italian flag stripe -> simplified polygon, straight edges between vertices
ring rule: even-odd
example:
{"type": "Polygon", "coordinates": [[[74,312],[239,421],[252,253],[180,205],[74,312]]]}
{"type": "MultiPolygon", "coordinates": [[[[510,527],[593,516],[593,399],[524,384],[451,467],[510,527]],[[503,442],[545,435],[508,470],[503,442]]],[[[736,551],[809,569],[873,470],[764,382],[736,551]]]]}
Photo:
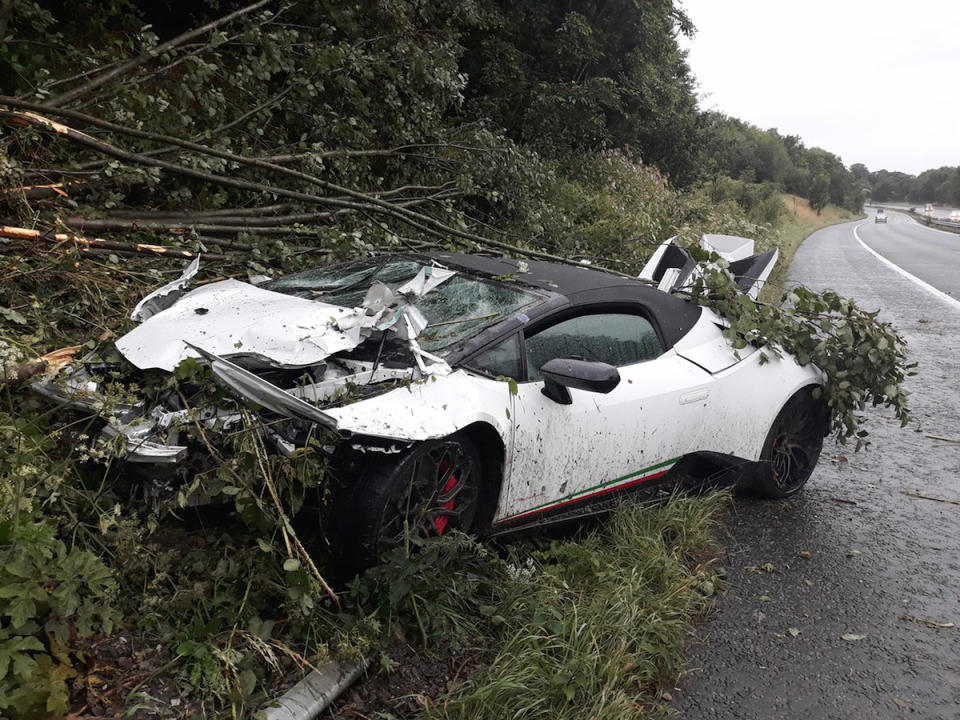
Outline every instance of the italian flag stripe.
{"type": "Polygon", "coordinates": [[[664,476],[669,470],[680,458],[674,458],[669,460],[609,481],[603,482],[555,502],[548,502],[515,515],[504,518],[498,522],[520,519],[535,514],[549,510],[557,509],[573,503],[590,499],[612,491],[626,488],[664,476]]]}

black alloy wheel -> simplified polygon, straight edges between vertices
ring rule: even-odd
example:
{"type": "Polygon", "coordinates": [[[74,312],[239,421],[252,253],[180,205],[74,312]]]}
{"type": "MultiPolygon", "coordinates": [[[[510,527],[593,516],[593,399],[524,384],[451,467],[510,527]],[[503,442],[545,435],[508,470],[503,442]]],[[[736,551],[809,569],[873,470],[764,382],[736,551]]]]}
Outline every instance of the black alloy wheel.
{"type": "Polygon", "coordinates": [[[443,535],[456,529],[469,534],[475,531],[481,514],[482,463],[475,447],[466,437],[455,435],[444,439],[420,443],[397,460],[380,463],[367,471],[352,494],[352,501],[341,507],[341,543],[355,566],[367,566],[375,563],[384,552],[406,544],[410,537],[424,538],[443,535]]]}
{"type": "Polygon", "coordinates": [[[754,488],[760,495],[771,498],[784,498],[794,495],[803,487],[813,472],[821,453],[826,428],[827,408],[821,400],[813,397],[814,388],[810,387],[799,391],[791,397],[773,422],[766,438],[758,467],[758,474],[754,481],[754,488]]]}

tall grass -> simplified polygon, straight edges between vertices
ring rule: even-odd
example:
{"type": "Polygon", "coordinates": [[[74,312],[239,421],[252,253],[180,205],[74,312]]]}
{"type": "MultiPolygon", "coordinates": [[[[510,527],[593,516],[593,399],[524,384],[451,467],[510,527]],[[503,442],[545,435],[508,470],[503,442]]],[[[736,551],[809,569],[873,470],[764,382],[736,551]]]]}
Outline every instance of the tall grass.
{"type": "Polygon", "coordinates": [[[674,681],[683,669],[683,650],[693,616],[703,610],[716,585],[711,550],[718,512],[730,497],[722,491],[699,498],[677,497],[663,507],[623,508],[579,540],[552,543],[547,549],[525,555],[518,553],[508,567],[496,608],[488,610],[490,637],[497,641],[488,667],[427,707],[423,717],[440,719],[519,718],[559,720],[648,718],[666,712],[659,700],[663,685],[674,681]]]}

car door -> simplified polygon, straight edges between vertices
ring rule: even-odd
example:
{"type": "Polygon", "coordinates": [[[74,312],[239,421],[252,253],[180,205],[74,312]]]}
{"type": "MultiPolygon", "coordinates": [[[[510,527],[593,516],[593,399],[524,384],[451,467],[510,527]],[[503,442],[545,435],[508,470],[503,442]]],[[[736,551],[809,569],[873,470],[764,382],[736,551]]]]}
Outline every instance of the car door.
{"type": "Polygon", "coordinates": [[[703,421],[709,403],[713,380],[709,373],[670,350],[664,352],[653,325],[641,312],[586,311],[537,330],[525,336],[523,343],[527,373],[525,382],[519,383],[512,407],[513,435],[496,521],[516,520],[598,499],[603,495],[661,477],[685,453],[697,447],[707,429],[703,421]],[[570,389],[571,404],[560,404],[544,396],[539,367],[554,357],[571,357],[604,362],[619,367],[620,384],[607,394],[570,389]]]}

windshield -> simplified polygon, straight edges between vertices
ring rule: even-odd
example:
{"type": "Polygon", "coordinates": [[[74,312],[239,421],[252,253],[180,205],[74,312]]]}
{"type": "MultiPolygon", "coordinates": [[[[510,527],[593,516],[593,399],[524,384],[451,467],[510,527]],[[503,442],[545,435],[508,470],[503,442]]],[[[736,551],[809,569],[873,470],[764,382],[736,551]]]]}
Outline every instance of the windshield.
{"type": "MultiPolygon", "coordinates": [[[[518,310],[539,300],[539,296],[524,289],[459,272],[419,298],[407,294],[407,301],[418,308],[427,319],[428,325],[417,338],[421,346],[428,351],[435,351],[467,338],[518,310]]],[[[360,306],[372,284],[376,282],[387,284],[393,291],[415,277],[424,264],[409,258],[386,257],[367,260],[349,264],[309,270],[265,283],[262,288],[349,308],[360,306]]]]}

